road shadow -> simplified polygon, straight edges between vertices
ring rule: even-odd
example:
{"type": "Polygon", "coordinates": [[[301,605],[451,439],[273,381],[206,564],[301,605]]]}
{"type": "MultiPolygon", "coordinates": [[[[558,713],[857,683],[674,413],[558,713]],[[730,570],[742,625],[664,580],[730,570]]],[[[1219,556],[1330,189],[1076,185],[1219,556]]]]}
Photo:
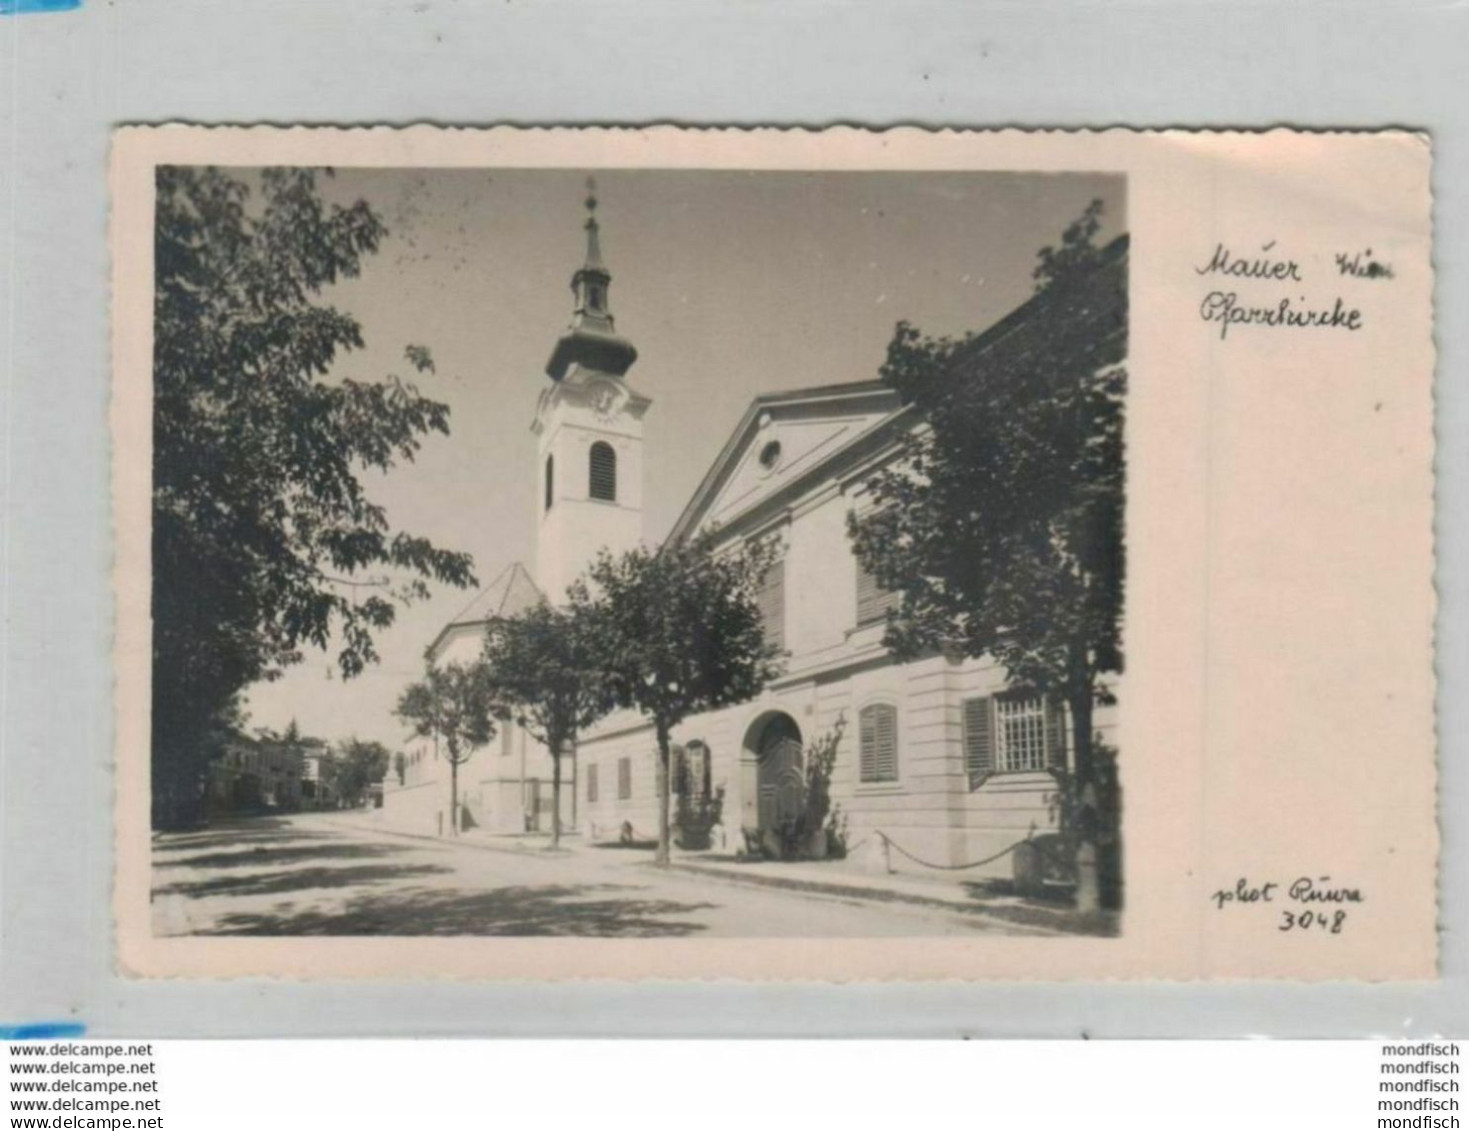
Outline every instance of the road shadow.
{"type": "Polygon", "coordinates": [[[412,850],[399,846],[371,843],[337,842],[323,844],[319,843],[295,847],[275,847],[259,844],[242,846],[235,852],[206,852],[201,855],[180,855],[164,860],[154,860],[154,869],[189,868],[210,869],[248,867],[270,867],[328,859],[347,860],[402,855],[412,850]]]}
{"type": "Polygon", "coordinates": [[[403,865],[371,865],[336,867],[314,867],[262,874],[228,875],[198,881],[174,883],[157,889],[157,895],[181,895],[193,899],[215,896],[243,896],[280,894],[296,891],[386,883],[403,879],[451,872],[449,868],[433,864],[403,865]]]}
{"type": "Polygon", "coordinates": [[[1015,925],[1046,928],[1069,934],[1117,938],[1120,934],[1120,916],[1116,911],[1105,910],[1083,913],[1075,910],[1074,886],[1062,884],[1047,884],[1035,891],[1020,892],[1012,880],[998,878],[966,882],[961,887],[982,906],[985,914],[1015,925]]]}
{"type": "Polygon", "coordinates": [[[251,830],[235,832],[216,831],[205,835],[157,837],[152,846],[153,852],[169,854],[274,844],[283,845],[338,839],[331,834],[313,831],[251,830]]]}
{"type": "Polygon", "coordinates": [[[314,843],[330,839],[340,839],[340,834],[322,830],[300,828],[289,819],[278,817],[257,817],[222,821],[198,830],[153,834],[152,849],[155,855],[174,855],[184,853],[247,847],[314,843]]]}
{"type": "Polygon", "coordinates": [[[676,918],[719,905],[630,897],[586,899],[587,894],[644,889],[612,884],[511,886],[481,893],[425,889],[355,898],[339,910],[222,915],[205,934],[269,936],[555,936],[625,938],[684,937],[706,929],[704,924],[676,918]]]}

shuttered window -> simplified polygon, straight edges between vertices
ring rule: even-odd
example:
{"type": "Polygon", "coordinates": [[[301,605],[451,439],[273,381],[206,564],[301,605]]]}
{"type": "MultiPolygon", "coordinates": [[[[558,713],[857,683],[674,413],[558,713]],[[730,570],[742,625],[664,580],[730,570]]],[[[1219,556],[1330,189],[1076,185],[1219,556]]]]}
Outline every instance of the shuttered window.
{"type": "Polygon", "coordinates": [[[971,790],[976,789],[995,770],[992,709],[992,700],[988,697],[974,697],[963,701],[964,750],[966,770],[971,790]]]}
{"type": "Polygon", "coordinates": [[[598,768],[596,764],[591,764],[586,767],[587,781],[587,802],[592,803],[597,802],[599,797],[598,768]]]}
{"type": "Polygon", "coordinates": [[[862,782],[892,782],[898,779],[897,718],[896,708],[889,704],[871,704],[859,712],[860,748],[860,777],[862,782]]]}
{"type": "Polygon", "coordinates": [[[1067,718],[1063,702],[1057,697],[1047,696],[1044,702],[1045,720],[1046,763],[1048,769],[1063,770],[1067,768],[1067,718]]]}
{"type": "Polygon", "coordinates": [[[618,759],[618,800],[629,800],[632,795],[632,771],[631,760],[628,756],[618,759]]]}
{"type": "Polygon", "coordinates": [[[873,574],[864,567],[861,561],[857,560],[856,564],[857,576],[857,607],[856,622],[859,627],[884,620],[889,610],[898,607],[899,594],[882,587],[873,574]]]}
{"type": "Polygon", "coordinates": [[[765,573],[758,595],[758,605],[766,642],[778,650],[784,650],[785,644],[784,632],[785,622],[785,579],[784,560],[773,563],[765,573]]]}
{"type": "Polygon", "coordinates": [[[595,500],[616,501],[617,493],[617,477],[616,454],[611,445],[603,441],[598,441],[591,446],[589,461],[589,497],[595,500]]]}

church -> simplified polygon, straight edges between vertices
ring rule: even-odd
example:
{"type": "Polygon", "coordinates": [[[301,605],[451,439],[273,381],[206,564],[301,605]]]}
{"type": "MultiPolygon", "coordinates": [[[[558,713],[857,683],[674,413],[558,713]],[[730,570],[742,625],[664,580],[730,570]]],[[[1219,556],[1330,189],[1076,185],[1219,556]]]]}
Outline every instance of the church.
{"type": "MultiPolygon", "coordinates": [[[[667,537],[678,540],[712,531],[716,546],[772,539],[780,549],[760,595],[766,634],[783,652],[783,673],[753,701],[689,718],[674,734],[686,771],[675,776],[678,789],[723,793],[723,813],[714,848],[729,852],[761,838],[800,797],[802,750],[843,724],[830,790],[847,823],[847,844],[880,840],[890,846],[889,867],[920,872],[995,859],[970,875],[1008,875],[1007,850],[1021,840],[1057,831],[1056,771],[1068,765],[1067,719],[1061,703],[1009,693],[1004,671],[992,662],[940,654],[900,663],[882,646],[886,614],[893,601],[858,564],[847,533],[847,515],[865,508],[864,485],[874,471],[900,457],[902,438],[920,423],[885,383],[870,379],[756,396],[710,466],[667,537]]],[[[562,594],[601,548],[622,551],[643,542],[643,422],[655,407],[630,378],[638,350],[616,327],[610,304],[611,273],[602,259],[595,197],[587,198],[586,259],[572,277],[573,319],[552,350],[530,427],[538,441],[532,504],[538,516],[535,570],[509,564],[429,645],[431,663],[471,662],[491,621],[562,594]]],[[[462,828],[500,835],[547,831],[558,808],[563,828],[593,842],[652,837],[657,827],[656,746],[651,724],[635,713],[618,712],[584,735],[563,765],[560,797],[552,796],[550,755],[512,723],[458,768],[462,828]]],[[[383,820],[408,832],[451,834],[449,768],[430,740],[413,739],[385,785],[383,820]]],[[[1003,350],[1010,330],[1036,314],[1032,300],[979,336],[977,350],[1003,350]]],[[[1095,722],[1103,740],[1113,745],[1114,708],[1100,708],[1095,722]]],[[[1125,269],[1126,237],[1107,248],[1109,268],[1125,269]]]]}

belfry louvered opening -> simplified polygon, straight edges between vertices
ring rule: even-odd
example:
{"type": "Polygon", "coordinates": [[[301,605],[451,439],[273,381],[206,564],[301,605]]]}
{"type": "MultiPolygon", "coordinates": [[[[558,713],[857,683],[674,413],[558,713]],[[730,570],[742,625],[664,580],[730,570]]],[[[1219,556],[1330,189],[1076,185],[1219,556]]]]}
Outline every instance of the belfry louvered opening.
{"type": "Polygon", "coordinates": [[[611,445],[603,441],[598,441],[591,446],[589,461],[589,497],[595,500],[614,502],[617,497],[617,463],[616,454],[611,445]]]}

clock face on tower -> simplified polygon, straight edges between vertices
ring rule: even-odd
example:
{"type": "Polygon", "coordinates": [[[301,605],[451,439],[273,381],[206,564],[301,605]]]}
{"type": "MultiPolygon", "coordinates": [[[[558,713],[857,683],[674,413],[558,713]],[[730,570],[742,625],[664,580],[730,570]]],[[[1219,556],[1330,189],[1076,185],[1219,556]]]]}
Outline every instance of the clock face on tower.
{"type": "Polygon", "coordinates": [[[589,402],[596,416],[604,422],[610,422],[615,415],[620,401],[619,390],[612,384],[603,382],[592,386],[588,394],[589,402]]]}

